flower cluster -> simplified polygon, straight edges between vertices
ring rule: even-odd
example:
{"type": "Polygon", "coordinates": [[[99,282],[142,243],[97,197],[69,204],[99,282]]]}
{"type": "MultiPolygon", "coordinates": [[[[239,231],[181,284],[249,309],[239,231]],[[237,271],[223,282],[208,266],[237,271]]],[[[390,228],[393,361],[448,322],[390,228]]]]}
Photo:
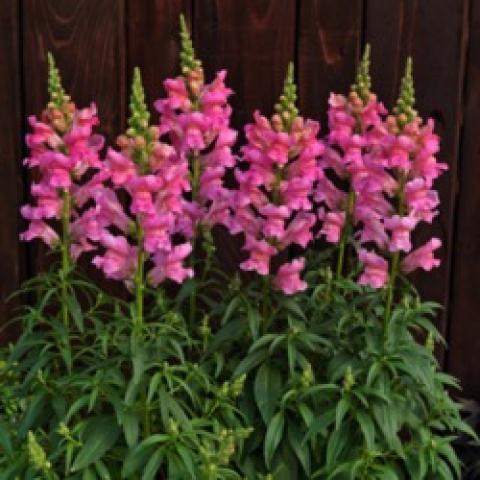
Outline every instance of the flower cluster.
{"type": "MultiPolygon", "coordinates": [[[[323,153],[323,144],[316,138],[320,128],[318,122],[302,119],[295,106],[296,95],[293,80],[293,66],[290,65],[284,88],[284,92],[276,106],[276,112],[270,120],[255,111],[254,123],[246,126],[245,130],[248,143],[242,149],[241,164],[235,169],[235,177],[238,183],[238,189],[235,199],[235,215],[231,229],[232,233],[244,232],[245,238],[244,249],[248,251],[250,257],[239,266],[244,270],[252,270],[261,275],[268,275],[271,270],[271,258],[294,243],[305,248],[312,238],[312,228],[316,222],[312,208],[311,195],[313,186],[318,177],[317,157],[323,153]]],[[[298,258],[289,263],[282,264],[275,275],[274,285],[288,295],[306,288],[306,283],[299,277],[304,265],[304,258],[298,258]]]]}
{"type": "Polygon", "coordinates": [[[232,109],[228,103],[228,97],[234,92],[225,86],[226,70],[218,72],[215,79],[209,84],[204,82],[204,74],[201,62],[196,57],[184,18],[180,18],[182,51],[180,55],[182,74],[174,79],[168,79],[163,83],[168,97],[156,101],[155,106],[160,114],[159,134],[167,136],[177,155],[177,162],[191,167],[191,198],[183,201],[184,223],[184,233],[189,238],[193,237],[199,225],[212,226],[217,223],[230,227],[230,190],[226,189],[223,184],[226,169],[235,166],[231,148],[236,141],[237,133],[229,126],[232,109]]]}
{"type": "Polygon", "coordinates": [[[328,148],[322,160],[324,174],[317,186],[315,199],[329,207],[329,212],[321,214],[323,225],[320,232],[330,243],[340,243],[344,249],[345,234],[352,228],[359,259],[364,265],[364,270],[358,282],[377,288],[383,287],[389,280],[389,263],[384,255],[392,255],[392,268],[396,274],[399,267],[400,253],[409,254],[401,261],[401,267],[406,274],[420,267],[429,270],[440,263],[433,256],[433,251],[441,246],[440,240],[435,238],[412,253],[411,233],[421,220],[430,223],[437,213],[438,193],[432,189],[433,181],[448,167],[434,159],[438,149],[438,138],[433,132],[433,119],[423,124],[414,108],[414,94],[410,60],[408,61],[399,99],[392,116],[370,91],[371,84],[369,74],[369,52],[367,48],[358,72],[356,81],[348,97],[332,94],[330,98],[328,148]],[[349,192],[337,187],[330,179],[328,171],[349,186],[349,192]]]}
{"type": "Polygon", "coordinates": [[[99,154],[104,142],[103,137],[92,133],[93,127],[99,123],[95,105],[79,110],[62,88],[59,74],[51,55],[48,56],[50,73],[48,86],[50,98],[48,106],[39,120],[34,115],[28,118],[33,131],[26,135],[26,142],[29,149],[29,155],[23,163],[31,169],[36,169],[38,182],[32,182],[31,194],[35,201],[33,205],[26,205],[21,208],[21,215],[29,221],[29,228],[20,236],[24,240],[41,239],[50,246],[57,244],[59,237],[48,221],[58,220],[66,216],[66,220],[70,220],[71,210],[70,197],[80,183],[87,170],[100,165],[99,154]]]}
{"type": "Polygon", "coordinates": [[[188,174],[188,164],[179,160],[176,150],[171,146],[159,141],[160,133],[158,127],[149,125],[149,113],[145,103],[140,71],[135,69],[130,106],[131,115],[127,132],[117,138],[118,151],[109,147],[105,160],[96,175],[77,192],[76,200],[81,207],[91,198],[93,202],[73,224],[73,230],[82,232],[84,241],[79,250],[89,250],[94,248],[90,242],[98,242],[105,250],[105,254],[93,257],[93,264],[102,269],[108,278],[125,281],[129,286],[139,267],[143,270],[143,263],[150,259],[153,266],[147,276],[154,286],[168,278],[180,283],[186,278],[193,275],[192,268],[184,268],[183,261],[191,253],[191,246],[188,242],[176,243],[173,236],[183,232],[183,194],[190,189],[188,174]],[[128,210],[118,199],[128,197],[128,210]]]}
{"type": "Polygon", "coordinates": [[[147,277],[153,286],[167,279],[180,283],[194,274],[184,263],[194,248],[195,238],[218,223],[224,225],[232,234],[243,233],[248,258],[240,264],[241,269],[265,276],[273,274],[273,285],[288,295],[307,288],[300,276],[305,264],[302,256],[290,261],[279,255],[293,245],[305,248],[316,236],[339,246],[337,274],[342,275],[345,252],[353,247],[364,268],[357,282],[376,288],[392,286],[399,271],[409,273],[420,267],[427,270],[440,265],[433,252],[442,245],[436,237],[412,252],[411,233],[420,222],[432,223],[440,201],[432,183],[448,167],[435,159],[440,144],[430,119],[424,124],[414,109],[414,92],[410,60],[403,78],[400,97],[391,115],[372,92],[369,74],[369,51],[367,47],[349,96],[330,94],[328,117],[329,131],[324,144],[319,138],[319,123],[299,116],[291,64],[279,102],[271,119],[255,111],[254,122],[245,126],[246,141],[238,161],[231,152],[238,133],[230,127],[231,108],[227,101],[232,92],[225,84],[226,71],[219,71],[212,83],[205,83],[202,65],[196,57],[185,22],[181,17],[181,76],[164,81],[167,96],[154,102],[160,116],[158,125],[150,125],[139,69],[135,69],[128,131],[117,138],[117,149],[108,148],[104,162],[98,158],[104,139],[91,131],[98,122],[94,105],[79,111],[62,89],[58,72],[50,55],[50,102],[40,121],[31,116],[33,131],[26,139],[31,154],[24,163],[39,170],[40,180],[30,189],[36,204],[22,207],[22,215],[31,222],[27,231],[21,235],[24,240],[40,237],[51,246],[60,238],[46,220],[61,219],[67,227],[68,247],[73,260],[85,251],[97,251],[92,262],[109,277],[132,285],[137,274],[143,276],[145,263],[150,267],[147,277]],[[232,167],[238,187],[229,190],[224,183],[226,171],[232,167]],[[282,264],[275,268],[274,256],[282,264]]]}

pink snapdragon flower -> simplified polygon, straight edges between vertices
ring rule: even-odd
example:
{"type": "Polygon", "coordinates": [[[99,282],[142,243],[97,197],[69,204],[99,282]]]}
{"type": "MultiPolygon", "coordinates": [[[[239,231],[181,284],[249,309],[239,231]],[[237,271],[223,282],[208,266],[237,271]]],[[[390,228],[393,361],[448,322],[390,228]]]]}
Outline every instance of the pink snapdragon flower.
{"type": "Polygon", "coordinates": [[[418,268],[428,271],[440,265],[440,260],[435,258],[434,257],[434,252],[441,247],[442,243],[440,239],[434,237],[431,239],[424,245],[418,248],[405,257],[402,262],[402,268],[405,273],[410,273],[418,268]]]}
{"type": "Polygon", "coordinates": [[[209,84],[204,82],[203,70],[199,62],[194,70],[184,69],[184,74],[174,79],[168,79],[163,83],[168,97],[156,101],[155,106],[160,114],[160,133],[167,135],[175,150],[178,160],[183,164],[190,166],[192,182],[192,198],[187,202],[183,202],[184,214],[183,231],[193,236],[197,227],[201,222],[212,226],[216,223],[231,227],[231,207],[226,208],[230,195],[223,182],[226,169],[233,167],[235,162],[231,149],[236,140],[237,132],[229,127],[231,110],[227,100],[233,92],[225,85],[226,71],[218,72],[215,79],[209,84]],[[186,223],[187,219],[191,223],[189,227],[186,223]],[[195,206],[188,205],[193,202],[195,206]]]}
{"type": "Polygon", "coordinates": [[[291,261],[291,262],[281,265],[274,279],[274,286],[279,290],[283,291],[285,294],[290,295],[303,290],[307,289],[307,283],[300,278],[300,275],[304,268],[304,258],[299,258],[291,261]]]}
{"type": "MultiPolygon", "coordinates": [[[[312,211],[312,200],[313,186],[319,176],[318,157],[325,151],[322,142],[318,140],[319,124],[312,120],[305,120],[297,114],[295,106],[295,87],[293,83],[292,71],[290,68],[285,85],[282,103],[277,106],[278,113],[269,119],[256,111],[253,116],[254,122],[245,126],[245,134],[248,142],[241,150],[242,155],[235,172],[238,189],[233,197],[235,204],[235,215],[230,229],[232,233],[244,232],[245,238],[244,248],[250,257],[239,265],[244,270],[253,270],[263,276],[271,273],[271,259],[294,243],[304,249],[313,238],[312,229],[317,219],[312,211]]],[[[289,264],[280,266],[273,282],[274,286],[288,295],[304,289],[305,285],[298,277],[304,263],[302,258],[289,264]]]]}
{"type": "MultiPolygon", "coordinates": [[[[30,192],[34,201],[32,205],[26,205],[21,208],[21,213],[24,218],[31,222],[27,231],[21,235],[21,239],[27,241],[40,237],[51,248],[59,239],[53,228],[45,222],[58,220],[62,217],[66,195],[73,200],[68,202],[67,220],[78,216],[78,205],[74,202],[75,193],[79,188],[83,175],[92,168],[98,168],[100,164],[99,152],[103,146],[103,137],[93,133],[93,129],[99,122],[95,105],[91,104],[88,108],[78,109],[64,93],[59,83],[56,87],[56,103],[52,101],[43,113],[40,120],[33,116],[28,118],[34,132],[26,135],[26,142],[29,149],[29,155],[24,162],[26,166],[38,172],[39,183],[32,183],[30,192]]],[[[70,233],[71,239],[74,243],[78,241],[79,229],[73,229],[70,233]]],[[[82,242],[87,249],[87,242],[83,238],[82,242]]],[[[50,75],[55,67],[51,65],[50,75]]]]}
{"type": "Polygon", "coordinates": [[[358,281],[359,285],[367,285],[373,288],[381,288],[387,283],[388,277],[388,262],[382,257],[372,252],[370,252],[364,249],[360,249],[359,254],[359,259],[364,265],[364,269],[358,281]]]}

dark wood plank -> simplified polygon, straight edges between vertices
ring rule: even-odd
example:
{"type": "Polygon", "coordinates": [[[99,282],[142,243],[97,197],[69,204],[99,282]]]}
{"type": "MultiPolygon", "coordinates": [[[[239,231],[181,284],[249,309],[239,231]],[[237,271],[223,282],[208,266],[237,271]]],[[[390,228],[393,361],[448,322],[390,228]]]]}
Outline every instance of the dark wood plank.
{"type": "Polygon", "coordinates": [[[226,68],[228,72],[227,83],[236,92],[231,101],[234,110],[233,124],[238,128],[251,120],[253,111],[258,109],[268,115],[273,112],[273,106],[281,91],[288,63],[294,60],[295,48],[295,38],[296,6],[294,0],[212,0],[196,1],[194,7],[194,38],[197,51],[204,64],[208,80],[216,70],[226,68]]]}
{"type": "Polygon", "coordinates": [[[179,17],[182,12],[189,24],[191,20],[192,0],[127,0],[127,58],[126,62],[127,68],[128,87],[130,83],[133,69],[136,65],[141,69],[148,105],[152,111],[152,102],[164,94],[163,82],[166,77],[173,77],[179,74],[179,17]]]}
{"type": "MultiPolygon", "coordinates": [[[[38,0],[24,0],[23,5],[23,47],[25,82],[25,105],[26,114],[39,114],[47,102],[46,75],[47,71],[46,62],[47,52],[52,51],[62,75],[64,86],[78,106],[87,106],[93,99],[97,104],[101,122],[100,131],[105,134],[110,142],[125,126],[125,35],[124,2],[117,0],[64,0],[60,1],[38,0]]],[[[35,271],[44,266],[44,256],[38,243],[33,243],[31,258],[35,271]]]]}
{"type": "MultiPolygon", "coordinates": [[[[419,244],[424,242],[428,237],[434,235],[442,239],[444,246],[441,253],[443,261],[441,267],[429,273],[421,273],[415,276],[415,280],[424,298],[437,301],[445,307],[438,320],[440,331],[445,335],[447,331],[447,319],[449,303],[451,263],[457,174],[462,90],[464,74],[468,12],[468,0],[446,0],[439,2],[435,0],[366,0],[366,22],[365,39],[372,44],[372,73],[374,89],[390,108],[396,97],[407,54],[413,56],[417,106],[423,117],[433,117],[436,122],[436,132],[442,137],[440,160],[449,164],[450,169],[436,184],[441,196],[441,213],[433,225],[421,229],[416,239],[419,244]]],[[[444,352],[439,352],[440,360],[444,352]]]]}
{"type": "Polygon", "coordinates": [[[297,33],[298,49],[298,66],[299,100],[300,110],[303,115],[321,120],[323,133],[327,129],[326,121],[327,103],[330,92],[347,93],[353,81],[361,45],[362,23],[362,0],[341,0],[333,2],[329,0],[301,0],[299,4],[299,29],[297,33]]]}
{"type": "Polygon", "coordinates": [[[464,117],[459,175],[459,193],[457,203],[457,224],[454,254],[454,273],[453,278],[448,359],[447,365],[450,372],[461,379],[464,390],[461,395],[480,399],[480,376],[478,372],[478,354],[480,350],[480,299],[479,290],[480,268],[480,225],[478,213],[480,209],[480,189],[478,183],[480,176],[480,137],[479,133],[480,117],[480,3],[473,1],[472,5],[465,95],[464,100],[464,117]]]}
{"type": "MultiPolygon", "coordinates": [[[[9,319],[13,305],[6,306],[5,300],[19,285],[23,271],[24,264],[23,259],[24,250],[19,243],[19,222],[18,207],[22,198],[23,189],[21,171],[21,159],[22,155],[21,142],[21,96],[19,34],[20,29],[19,2],[13,2],[9,0],[0,0],[0,103],[2,107],[0,111],[0,123],[2,127],[0,131],[1,168],[0,187],[0,223],[1,227],[0,244],[0,252],[2,266],[0,270],[0,327],[9,319]]],[[[8,339],[7,331],[0,331],[0,344],[8,339]]]]}

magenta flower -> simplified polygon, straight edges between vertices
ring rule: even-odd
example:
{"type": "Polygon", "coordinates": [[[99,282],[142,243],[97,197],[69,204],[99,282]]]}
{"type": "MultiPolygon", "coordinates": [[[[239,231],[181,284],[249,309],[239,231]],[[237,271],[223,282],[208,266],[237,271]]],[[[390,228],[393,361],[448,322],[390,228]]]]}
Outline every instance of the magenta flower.
{"type": "Polygon", "coordinates": [[[283,291],[285,294],[290,295],[303,290],[307,289],[307,283],[300,278],[300,275],[304,268],[304,264],[305,262],[303,258],[297,258],[288,263],[284,263],[279,269],[274,279],[274,286],[279,290],[283,291]]]}
{"type": "MultiPolygon", "coordinates": [[[[296,96],[291,67],[288,74],[280,104],[276,107],[278,112],[269,119],[256,112],[253,117],[254,122],[245,126],[247,144],[241,148],[242,156],[235,172],[238,188],[233,198],[235,206],[235,213],[230,232],[245,234],[244,250],[248,251],[250,257],[240,264],[242,270],[252,270],[261,275],[269,275],[271,271],[270,261],[273,257],[294,243],[305,248],[313,237],[312,229],[317,219],[312,211],[313,185],[319,177],[318,158],[324,151],[324,145],[318,140],[319,124],[311,120],[305,120],[299,116],[294,104],[296,96]]],[[[303,260],[280,267],[277,273],[280,277],[272,284],[287,294],[292,294],[304,288],[304,284],[299,279],[299,271],[295,276],[292,268],[303,268],[303,260]],[[287,285],[288,279],[295,280],[291,285],[287,285]]]]}
{"type": "Polygon", "coordinates": [[[364,249],[360,249],[359,254],[359,260],[364,264],[364,269],[358,281],[359,285],[367,285],[373,288],[381,288],[387,283],[388,277],[388,262],[382,257],[372,252],[370,252],[364,249]]]}
{"type": "Polygon", "coordinates": [[[187,278],[191,278],[193,275],[193,270],[190,268],[186,268],[182,265],[184,261],[192,251],[192,246],[188,243],[177,245],[167,252],[162,250],[156,252],[153,257],[154,266],[149,273],[149,279],[154,287],[168,278],[178,283],[182,283],[187,278]]]}
{"type": "Polygon", "coordinates": [[[410,273],[418,268],[428,271],[440,265],[440,260],[435,258],[434,257],[434,251],[438,249],[442,246],[441,240],[437,238],[432,238],[424,245],[418,248],[405,257],[402,262],[402,270],[406,273],[410,273]]]}
{"type": "Polygon", "coordinates": [[[324,235],[327,241],[331,243],[339,243],[340,238],[345,221],[346,216],[345,212],[329,212],[321,216],[323,221],[322,228],[319,233],[320,235],[324,235]]]}
{"type": "Polygon", "coordinates": [[[410,237],[412,231],[418,223],[418,219],[409,216],[405,217],[400,217],[399,215],[395,215],[385,219],[384,222],[385,228],[391,232],[391,236],[389,245],[389,249],[391,252],[402,251],[408,253],[412,247],[410,237]]]}

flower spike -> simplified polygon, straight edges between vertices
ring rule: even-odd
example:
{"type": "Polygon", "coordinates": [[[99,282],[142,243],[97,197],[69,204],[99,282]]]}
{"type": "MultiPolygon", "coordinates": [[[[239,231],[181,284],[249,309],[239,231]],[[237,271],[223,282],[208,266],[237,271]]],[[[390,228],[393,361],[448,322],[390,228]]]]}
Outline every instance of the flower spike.
{"type": "Polygon", "coordinates": [[[133,75],[132,88],[129,105],[131,114],[128,120],[129,129],[127,130],[127,134],[133,137],[140,136],[147,139],[148,135],[148,130],[150,115],[145,100],[145,94],[142,82],[141,73],[139,68],[135,67],[133,75]]]}
{"type": "Polygon", "coordinates": [[[371,88],[370,65],[370,53],[371,49],[369,44],[366,44],[364,52],[361,61],[358,67],[355,82],[350,89],[354,92],[361,98],[364,103],[367,103],[369,99],[371,88]]]}
{"type": "Polygon", "coordinates": [[[412,58],[408,56],[406,64],[405,72],[401,82],[400,94],[393,112],[396,114],[399,126],[402,127],[411,122],[417,117],[418,112],[414,109],[415,101],[415,93],[412,70],[412,58]]]}
{"type": "Polygon", "coordinates": [[[297,96],[297,87],[294,81],[294,67],[293,62],[290,62],[288,66],[287,75],[284,82],[283,91],[278,101],[275,105],[275,111],[281,116],[284,129],[288,131],[299,112],[296,106],[297,96]]]}
{"type": "Polygon", "coordinates": [[[47,56],[48,62],[48,79],[49,107],[58,109],[62,110],[65,105],[70,101],[70,97],[66,93],[62,85],[61,77],[53,56],[51,52],[48,52],[47,56]]]}
{"type": "Polygon", "coordinates": [[[187,26],[184,15],[182,13],[180,16],[180,28],[181,50],[180,54],[182,74],[187,74],[191,71],[196,70],[202,67],[201,61],[197,59],[195,53],[192,42],[190,33],[187,26]]]}

